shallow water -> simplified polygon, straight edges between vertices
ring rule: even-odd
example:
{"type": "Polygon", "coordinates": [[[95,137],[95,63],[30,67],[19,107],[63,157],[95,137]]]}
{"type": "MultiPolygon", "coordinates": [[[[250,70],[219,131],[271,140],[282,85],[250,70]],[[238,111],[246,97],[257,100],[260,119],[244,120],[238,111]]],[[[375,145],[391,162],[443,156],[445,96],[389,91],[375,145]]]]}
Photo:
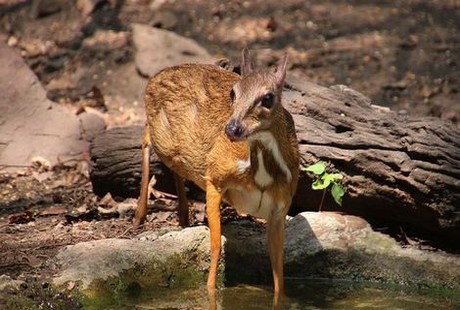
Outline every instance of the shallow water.
{"type": "MultiPolygon", "coordinates": [[[[412,309],[417,310],[460,309],[460,292],[447,289],[412,288],[404,286],[386,285],[364,282],[316,280],[287,280],[286,285],[286,295],[281,304],[281,309],[393,309],[412,309]]],[[[94,309],[208,309],[209,303],[205,285],[199,288],[187,289],[174,289],[162,288],[133,294],[133,292],[96,302],[88,303],[85,308],[94,309]]],[[[266,286],[237,285],[220,290],[217,297],[217,309],[241,310],[252,309],[271,309],[273,295],[270,287],[266,286]]]]}

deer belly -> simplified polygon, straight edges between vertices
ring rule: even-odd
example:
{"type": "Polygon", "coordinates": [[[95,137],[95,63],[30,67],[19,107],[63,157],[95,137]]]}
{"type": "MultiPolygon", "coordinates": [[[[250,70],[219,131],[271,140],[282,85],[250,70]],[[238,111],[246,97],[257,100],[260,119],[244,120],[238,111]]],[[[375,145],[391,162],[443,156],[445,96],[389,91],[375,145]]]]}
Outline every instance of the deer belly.
{"type": "Polygon", "coordinates": [[[249,191],[242,188],[236,188],[228,189],[224,196],[227,201],[233,206],[240,215],[244,215],[248,214],[255,217],[263,219],[268,220],[274,212],[275,213],[278,209],[282,208],[282,204],[275,202],[269,192],[265,191],[263,192],[257,189],[249,190],[249,191]]]}

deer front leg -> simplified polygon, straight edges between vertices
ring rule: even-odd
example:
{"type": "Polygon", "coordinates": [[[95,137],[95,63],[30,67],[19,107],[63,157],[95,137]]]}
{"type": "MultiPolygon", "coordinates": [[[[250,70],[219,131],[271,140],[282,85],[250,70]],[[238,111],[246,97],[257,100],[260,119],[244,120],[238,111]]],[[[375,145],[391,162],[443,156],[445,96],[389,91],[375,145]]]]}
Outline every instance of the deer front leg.
{"type": "Polygon", "coordinates": [[[208,219],[208,223],[210,231],[211,251],[211,260],[209,274],[207,283],[208,291],[212,291],[216,289],[217,269],[221,251],[221,234],[220,211],[220,204],[222,199],[222,195],[214,185],[209,181],[207,181],[206,192],[206,210],[208,219]]]}
{"type": "Polygon", "coordinates": [[[275,300],[279,300],[277,299],[284,294],[284,281],[283,266],[284,252],[285,216],[284,212],[277,212],[269,219],[267,227],[267,240],[270,259],[272,268],[274,287],[275,300]]]}
{"type": "Polygon", "coordinates": [[[140,195],[137,208],[135,214],[133,225],[135,229],[144,223],[147,213],[148,192],[149,176],[150,153],[151,149],[151,142],[149,132],[148,124],[146,123],[145,125],[143,142],[142,147],[142,171],[141,186],[140,195]]]}

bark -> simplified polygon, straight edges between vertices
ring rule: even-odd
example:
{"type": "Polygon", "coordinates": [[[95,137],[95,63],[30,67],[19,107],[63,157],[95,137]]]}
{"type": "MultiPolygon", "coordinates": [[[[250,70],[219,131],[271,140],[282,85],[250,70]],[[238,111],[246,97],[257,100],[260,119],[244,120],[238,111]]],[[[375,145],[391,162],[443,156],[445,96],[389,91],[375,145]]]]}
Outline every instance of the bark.
{"type": "MultiPolygon", "coordinates": [[[[336,206],[328,194],[322,210],[337,210],[361,216],[373,223],[400,228],[406,232],[411,232],[433,240],[448,236],[451,245],[460,240],[460,130],[451,123],[430,117],[416,118],[371,104],[370,98],[344,86],[323,87],[303,81],[290,79],[288,87],[284,93],[284,104],[294,117],[303,166],[307,166],[319,160],[330,163],[330,171],[342,173],[345,177],[343,182],[347,190],[341,207],[336,206]]],[[[141,155],[142,127],[129,127],[110,130],[95,139],[91,148],[93,167],[91,176],[95,192],[100,196],[110,191],[113,195],[137,197],[139,189],[141,155]]],[[[323,193],[311,190],[312,176],[302,173],[291,212],[303,210],[317,210],[323,193]]],[[[172,174],[152,155],[152,173],[156,175],[158,189],[174,192],[172,174]]]]}
{"type": "MultiPolygon", "coordinates": [[[[108,130],[95,138],[91,144],[90,150],[91,156],[91,171],[90,175],[94,193],[99,196],[103,196],[109,192],[115,197],[138,197],[140,189],[142,155],[141,148],[143,133],[143,126],[133,126],[129,127],[121,127],[108,130]]],[[[174,182],[172,173],[159,160],[155,153],[151,153],[150,164],[150,173],[156,176],[157,182],[155,186],[156,189],[174,193],[174,182]]]]}

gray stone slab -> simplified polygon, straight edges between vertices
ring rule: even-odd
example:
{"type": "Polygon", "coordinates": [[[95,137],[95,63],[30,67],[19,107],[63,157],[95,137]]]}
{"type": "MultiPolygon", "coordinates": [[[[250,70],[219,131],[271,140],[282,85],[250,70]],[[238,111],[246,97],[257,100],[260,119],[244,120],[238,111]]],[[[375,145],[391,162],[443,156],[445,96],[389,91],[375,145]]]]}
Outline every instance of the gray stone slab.
{"type": "Polygon", "coordinates": [[[193,40],[188,38],[183,37],[173,32],[152,27],[148,25],[140,24],[132,24],[133,42],[136,49],[135,58],[136,67],[143,76],[151,77],[164,68],[186,63],[213,63],[213,60],[206,50],[193,40]]]}
{"type": "Polygon", "coordinates": [[[44,158],[52,165],[78,155],[87,150],[89,144],[82,139],[80,124],[76,116],[66,109],[47,99],[46,92],[40,82],[15,49],[9,47],[0,41],[0,168],[9,171],[14,171],[22,167],[30,165],[33,158],[38,156],[44,158]]]}

